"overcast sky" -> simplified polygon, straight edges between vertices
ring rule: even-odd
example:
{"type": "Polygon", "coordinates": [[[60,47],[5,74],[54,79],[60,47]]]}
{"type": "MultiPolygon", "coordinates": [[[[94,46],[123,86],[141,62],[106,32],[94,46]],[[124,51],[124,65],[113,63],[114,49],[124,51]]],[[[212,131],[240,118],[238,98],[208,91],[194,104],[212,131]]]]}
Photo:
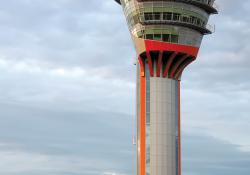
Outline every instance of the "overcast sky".
{"type": "MultiPolygon", "coordinates": [[[[135,148],[132,144],[132,138],[134,134],[135,102],[135,67],[133,63],[135,53],[121,8],[111,0],[0,0],[0,132],[0,174],[9,175],[135,175],[135,148]]],[[[250,33],[250,0],[243,0],[239,2],[234,0],[217,0],[221,14],[212,17],[209,23],[216,24],[216,34],[205,36],[197,62],[187,68],[183,76],[182,88],[183,164],[183,175],[245,175],[250,174],[250,109],[249,105],[250,97],[250,58],[250,47],[249,43],[250,33]]]]}

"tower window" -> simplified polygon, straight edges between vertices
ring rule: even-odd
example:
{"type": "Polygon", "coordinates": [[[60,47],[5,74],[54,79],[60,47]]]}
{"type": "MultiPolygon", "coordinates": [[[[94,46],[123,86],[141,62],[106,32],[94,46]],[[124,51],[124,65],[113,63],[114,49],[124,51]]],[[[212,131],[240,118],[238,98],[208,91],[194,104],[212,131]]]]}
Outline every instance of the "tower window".
{"type": "Polygon", "coordinates": [[[180,14],[174,13],[173,14],[173,20],[178,21],[180,20],[180,14]]]}
{"type": "Polygon", "coordinates": [[[153,39],[153,34],[146,34],[146,39],[154,40],[153,39]]]}
{"type": "Polygon", "coordinates": [[[162,40],[165,42],[170,42],[170,35],[168,34],[163,34],[162,36],[162,40]]]}
{"type": "Polygon", "coordinates": [[[154,20],[160,20],[161,18],[161,13],[153,13],[154,15],[154,20]]]}
{"type": "Polygon", "coordinates": [[[153,14],[151,13],[144,13],[144,19],[147,20],[153,20],[153,14]]]}
{"type": "Polygon", "coordinates": [[[183,22],[189,22],[189,17],[187,16],[183,16],[182,19],[183,22]]]}
{"type": "Polygon", "coordinates": [[[163,20],[172,20],[172,18],[173,14],[171,13],[163,13],[163,20]]]}
{"type": "Polygon", "coordinates": [[[154,40],[161,40],[159,41],[163,40],[161,38],[161,34],[154,34],[154,40]]]}
{"type": "Polygon", "coordinates": [[[178,35],[171,35],[171,42],[174,43],[178,43],[178,35]]]}
{"type": "Polygon", "coordinates": [[[190,22],[194,24],[196,19],[195,17],[191,16],[190,18],[190,22]]]}

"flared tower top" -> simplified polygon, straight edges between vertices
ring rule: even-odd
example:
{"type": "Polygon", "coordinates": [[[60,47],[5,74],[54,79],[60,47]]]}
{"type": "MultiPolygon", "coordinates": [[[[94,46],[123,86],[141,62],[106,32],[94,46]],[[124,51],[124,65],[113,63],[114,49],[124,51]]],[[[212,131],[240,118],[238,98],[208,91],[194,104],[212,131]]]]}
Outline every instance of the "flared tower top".
{"type": "Polygon", "coordinates": [[[165,77],[180,80],[182,72],[186,66],[196,59],[204,35],[213,33],[214,29],[213,25],[208,24],[209,16],[218,13],[214,3],[215,0],[114,0],[118,3],[121,4],[123,9],[132,38],[136,49],[137,55],[140,59],[144,60],[144,64],[148,62],[150,66],[151,77],[156,73],[154,68],[157,64],[154,64],[155,60],[160,61],[157,63],[158,69],[157,76],[163,75],[165,77]],[[164,72],[161,71],[163,66],[164,68],[164,72]]]}

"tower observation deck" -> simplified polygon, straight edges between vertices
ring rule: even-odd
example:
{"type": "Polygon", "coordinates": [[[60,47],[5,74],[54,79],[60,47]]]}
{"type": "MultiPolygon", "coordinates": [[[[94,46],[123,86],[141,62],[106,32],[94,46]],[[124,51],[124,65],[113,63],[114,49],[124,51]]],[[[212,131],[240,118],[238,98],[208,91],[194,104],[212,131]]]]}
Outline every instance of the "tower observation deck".
{"type": "Polygon", "coordinates": [[[189,64],[195,61],[204,35],[213,33],[214,27],[208,24],[209,15],[218,13],[214,0],[114,0],[122,6],[136,50],[137,56],[137,135],[136,143],[137,157],[137,175],[181,175],[181,128],[180,105],[180,82],[183,71],[189,64]]]}

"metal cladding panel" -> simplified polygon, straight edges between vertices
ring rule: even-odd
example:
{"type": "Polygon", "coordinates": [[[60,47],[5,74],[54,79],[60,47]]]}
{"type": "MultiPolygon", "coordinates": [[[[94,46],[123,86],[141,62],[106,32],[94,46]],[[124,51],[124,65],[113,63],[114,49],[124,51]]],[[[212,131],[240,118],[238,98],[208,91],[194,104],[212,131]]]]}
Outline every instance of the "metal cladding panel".
{"type": "Polygon", "coordinates": [[[176,96],[176,92],[178,84],[176,80],[173,80],[165,78],[151,77],[150,80],[150,108],[151,128],[150,132],[151,142],[150,159],[151,165],[150,170],[151,168],[151,175],[176,175],[176,170],[178,166],[177,162],[176,148],[177,150],[176,138],[177,122],[178,114],[176,109],[178,108],[176,101],[178,100],[178,96],[176,96]]]}

